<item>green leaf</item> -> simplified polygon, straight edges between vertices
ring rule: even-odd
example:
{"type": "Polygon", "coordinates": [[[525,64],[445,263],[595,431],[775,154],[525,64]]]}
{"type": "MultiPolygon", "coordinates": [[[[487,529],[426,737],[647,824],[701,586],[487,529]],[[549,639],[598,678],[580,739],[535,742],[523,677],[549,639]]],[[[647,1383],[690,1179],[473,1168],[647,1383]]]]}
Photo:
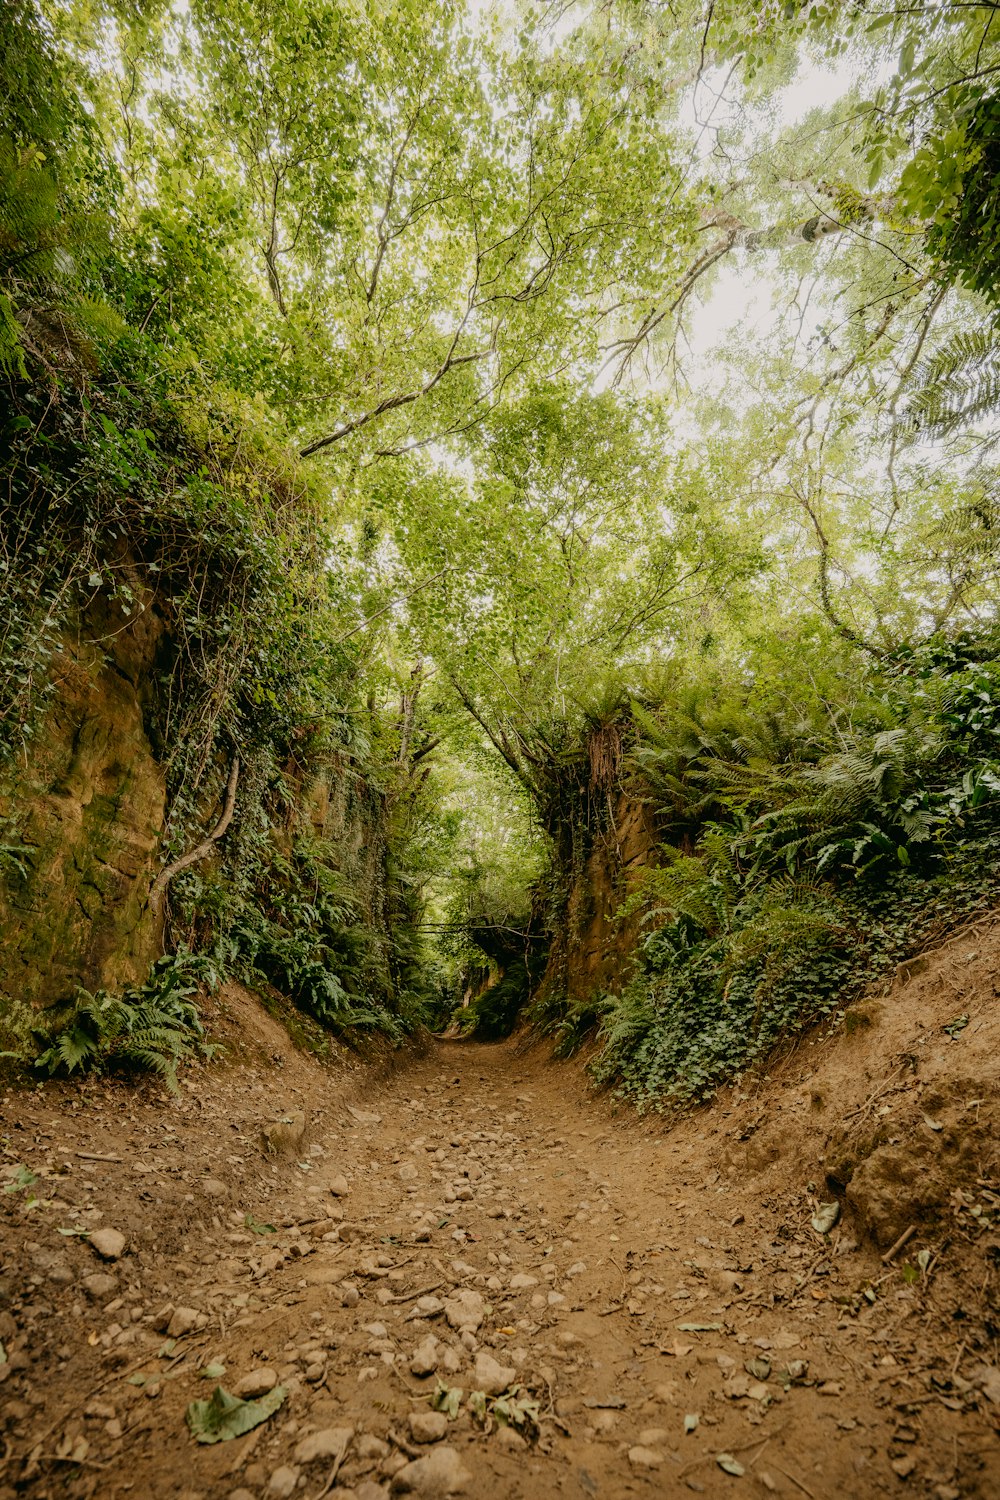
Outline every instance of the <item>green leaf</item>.
{"type": "Polygon", "coordinates": [[[833,1201],[819,1206],[810,1221],[812,1227],[818,1234],[825,1235],[830,1233],[837,1223],[840,1217],[840,1207],[839,1202],[833,1201]]]}
{"type": "Polygon", "coordinates": [[[457,1418],[463,1395],[463,1388],[449,1387],[439,1381],[431,1400],[431,1405],[433,1409],[443,1412],[451,1419],[457,1418]]]}
{"type": "Polygon", "coordinates": [[[203,1379],[220,1380],[225,1373],[226,1368],[224,1364],[214,1362],[207,1365],[199,1371],[199,1377],[203,1379]]]}
{"type": "Polygon", "coordinates": [[[249,1212],[245,1216],[244,1225],[254,1233],[260,1235],[267,1235],[277,1233],[277,1229],[273,1224],[260,1222],[249,1212]]]}
{"type": "Polygon", "coordinates": [[[12,1194],[32,1185],[38,1180],[37,1176],[22,1164],[8,1183],[4,1187],[4,1192],[12,1194]]]}
{"type": "Polygon", "coordinates": [[[286,1387],[278,1386],[258,1400],[244,1401],[225,1391],[221,1385],[217,1385],[210,1399],[206,1401],[197,1400],[190,1403],[186,1412],[186,1421],[192,1435],[199,1443],[210,1444],[235,1439],[259,1426],[277,1411],[286,1399],[286,1387]]]}

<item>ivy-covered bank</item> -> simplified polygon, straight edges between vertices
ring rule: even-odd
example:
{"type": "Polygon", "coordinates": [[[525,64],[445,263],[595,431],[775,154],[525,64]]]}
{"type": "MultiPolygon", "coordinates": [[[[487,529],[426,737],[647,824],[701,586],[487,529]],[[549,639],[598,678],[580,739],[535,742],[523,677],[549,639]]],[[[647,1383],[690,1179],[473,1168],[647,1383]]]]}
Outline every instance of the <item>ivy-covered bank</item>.
{"type": "Polygon", "coordinates": [[[399,706],[366,700],[358,685],[363,647],[341,636],[337,590],[347,586],[328,565],[333,550],[307,483],[261,432],[252,409],[217,405],[212,390],[180,382],[150,341],[120,329],[94,330],[71,308],[56,315],[42,307],[27,311],[24,373],[11,381],[0,436],[4,592],[0,716],[0,944],[5,955],[0,987],[4,1047],[55,1070],[112,1060],[170,1065],[198,1029],[188,998],[198,986],[230,976],[287,994],[306,1012],[342,1036],[372,1026],[397,1037],[418,1021],[425,996],[415,958],[419,898],[407,852],[421,780],[409,759],[399,706]],[[128,1014],[111,998],[124,993],[134,1001],[128,1014]]]}
{"type": "MultiPolygon", "coordinates": [[[[580,776],[590,776],[590,797],[576,799],[574,831],[538,892],[549,894],[550,963],[528,1004],[507,1014],[551,1035],[563,1056],[587,1045],[593,1079],[645,1107],[695,1100],[768,1058],[779,1044],[816,1023],[841,1024],[853,999],[893,977],[897,966],[1000,901],[1000,643],[992,628],[883,657],[841,640],[818,622],[797,637],[795,659],[773,641],[726,680],[705,663],[690,663],[668,695],[624,698],[582,736],[575,755],[580,776]],[[608,741],[620,747],[608,776],[608,741]]],[[[494,1025],[495,1006],[488,992],[466,1012],[466,1026],[494,1025]]]]}

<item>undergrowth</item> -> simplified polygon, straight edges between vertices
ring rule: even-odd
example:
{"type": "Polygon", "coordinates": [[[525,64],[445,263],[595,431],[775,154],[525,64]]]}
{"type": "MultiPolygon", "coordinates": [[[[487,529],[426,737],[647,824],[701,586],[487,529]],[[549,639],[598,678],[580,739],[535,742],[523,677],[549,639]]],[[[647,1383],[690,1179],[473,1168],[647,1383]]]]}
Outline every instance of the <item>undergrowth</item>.
{"type": "Polygon", "coordinates": [[[714,705],[710,724],[663,706],[658,713],[633,702],[633,794],[653,799],[664,831],[659,867],[648,869],[618,917],[641,915],[641,938],[620,990],[569,1003],[554,985],[544,987],[525,1015],[567,1057],[591,1037],[598,1047],[589,1065],[594,1080],[644,1108],[697,1100],[769,1056],[780,1042],[820,1020],[840,1018],[846,1006],[905,959],[1000,900],[1000,672],[995,638],[988,632],[950,642],[933,640],[868,673],[867,701],[844,704],[844,722],[783,738],[780,720],[746,716],[743,704],[714,705]]]}
{"type": "Polygon", "coordinates": [[[177,1064],[199,1055],[211,1058],[214,1048],[208,1043],[194,998],[205,985],[212,989],[219,983],[219,974],[209,958],[182,949],[155,962],[146,983],[117,995],[79,990],[72,1003],[34,1032],[34,1040],[41,1049],[31,1062],[34,1069],[48,1076],[67,1076],[79,1072],[153,1072],[161,1077],[171,1092],[177,1092],[177,1064]]]}

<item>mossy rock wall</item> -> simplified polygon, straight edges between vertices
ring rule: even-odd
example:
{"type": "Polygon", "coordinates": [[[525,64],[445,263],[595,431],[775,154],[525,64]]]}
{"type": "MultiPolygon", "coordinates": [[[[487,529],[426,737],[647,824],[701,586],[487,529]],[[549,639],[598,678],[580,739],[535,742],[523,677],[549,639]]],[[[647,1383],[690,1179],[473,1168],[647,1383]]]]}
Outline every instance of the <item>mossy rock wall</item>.
{"type": "Polygon", "coordinates": [[[547,969],[538,993],[563,995],[573,1004],[584,1003],[599,993],[619,988],[641,933],[638,912],[619,922],[615,915],[644,872],[657,862],[658,838],[653,814],[647,802],[620,793],[614,802],[608,827],[594,838],[582,867],[571,876],[566,907],[560,929],[554,936],[547,969]]]}
{"type": "Polygon", "coordinates": [[[10,1027],[17,1013],[47,1007],[70,998],[77,987],[117,989],[145,978],[150,964],[162,950],[161,922],[148,903],[164,821],[166,785],[143,726],[142,689],[156,652],[159,631],[153,618],[117,637],[113,656],[86,638],[68,643],[54,664],[55,695],[36,732],[28,761],[7,771],[0,792],[0,811],[7,825],[5,842],[22,846],[15,859],[4,859],[0,892],[0,1004],[10,1027]]]}

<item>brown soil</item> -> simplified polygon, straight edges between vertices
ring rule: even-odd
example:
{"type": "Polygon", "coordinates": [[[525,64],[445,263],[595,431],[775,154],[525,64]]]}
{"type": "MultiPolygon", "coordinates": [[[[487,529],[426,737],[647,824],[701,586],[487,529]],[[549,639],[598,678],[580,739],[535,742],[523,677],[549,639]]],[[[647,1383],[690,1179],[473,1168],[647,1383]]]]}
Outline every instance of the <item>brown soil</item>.
{"type": "Polygon", "coordinates": [[[828,1036],[811,1036],[770,1072],[678,1122],[645,1121],[589,1095],[579,1069],[549,1061],[539,1048],[438,1043],[390,1068],[343,1058],[333,1067],[303,1056],[245,992],[227,991],[214,1027],[231,1044],[227,1061],[187,1072],[178,1101],[149,1084],[50,1084],[3,1098],[3,1166],[14,1190],[0,1194],[0,1418],[4,1447],[0,1497],[68,1497],[379,1497],[421,1479],[411,1459],[446,1446],[476,1499],[650,1495],[865,1497],[894,1493],[950,1499],[998,1496],[1000,1199],[995,1160],[1000,1021],[994,999],[1000,926],[965,933],[828,1036]],[[225,1388],[266,1365],[290,1393],[279,1410],[247,1437],[202,1447],[187,1434],[185,1408],[213,1388],[199,1371],[221,1362],[225,1388]],[[525,1434],[469,1412],[477,1343],[504,1367],[525,1434]],[[429,1412],[438,1381],[465,1394],[437,1449],[413,1442],[410,1414],[429,1412]],[[484,1321],[464,1343],[437,1305],[461,1290],[480,1294],[484,1321]],[[355,1429],[344,1459],[296,1457],[304,1437],[329,1428],[355,1429]],[[127,1236],[123,1255],[104,1264],[84,1236],[58,1232],[105,1225],[127,1236]],[[412,1352],[433,1333],[440,1370],[423,1378],[409,1371],[412,1352]],[[289,1154],[266,1154],[260,1132],[281,1120],[294,1145],[289,1154]],[[810,1225],[819,1203],[838,1202],[842,1218],[826,1237],[810,1225]],[[173,1339],[162,1331],[172,1308],[190,1308],[195,1327],[173,1339]],[[911,1225],[915,1232],[887,1263],[882,1256],[911,1225]],[[23,1165],[39,1180],[18,1190],[14,1173],[23,1165]],[[953,1038],[942,1027],[968,1014],[953,1038]]]}

